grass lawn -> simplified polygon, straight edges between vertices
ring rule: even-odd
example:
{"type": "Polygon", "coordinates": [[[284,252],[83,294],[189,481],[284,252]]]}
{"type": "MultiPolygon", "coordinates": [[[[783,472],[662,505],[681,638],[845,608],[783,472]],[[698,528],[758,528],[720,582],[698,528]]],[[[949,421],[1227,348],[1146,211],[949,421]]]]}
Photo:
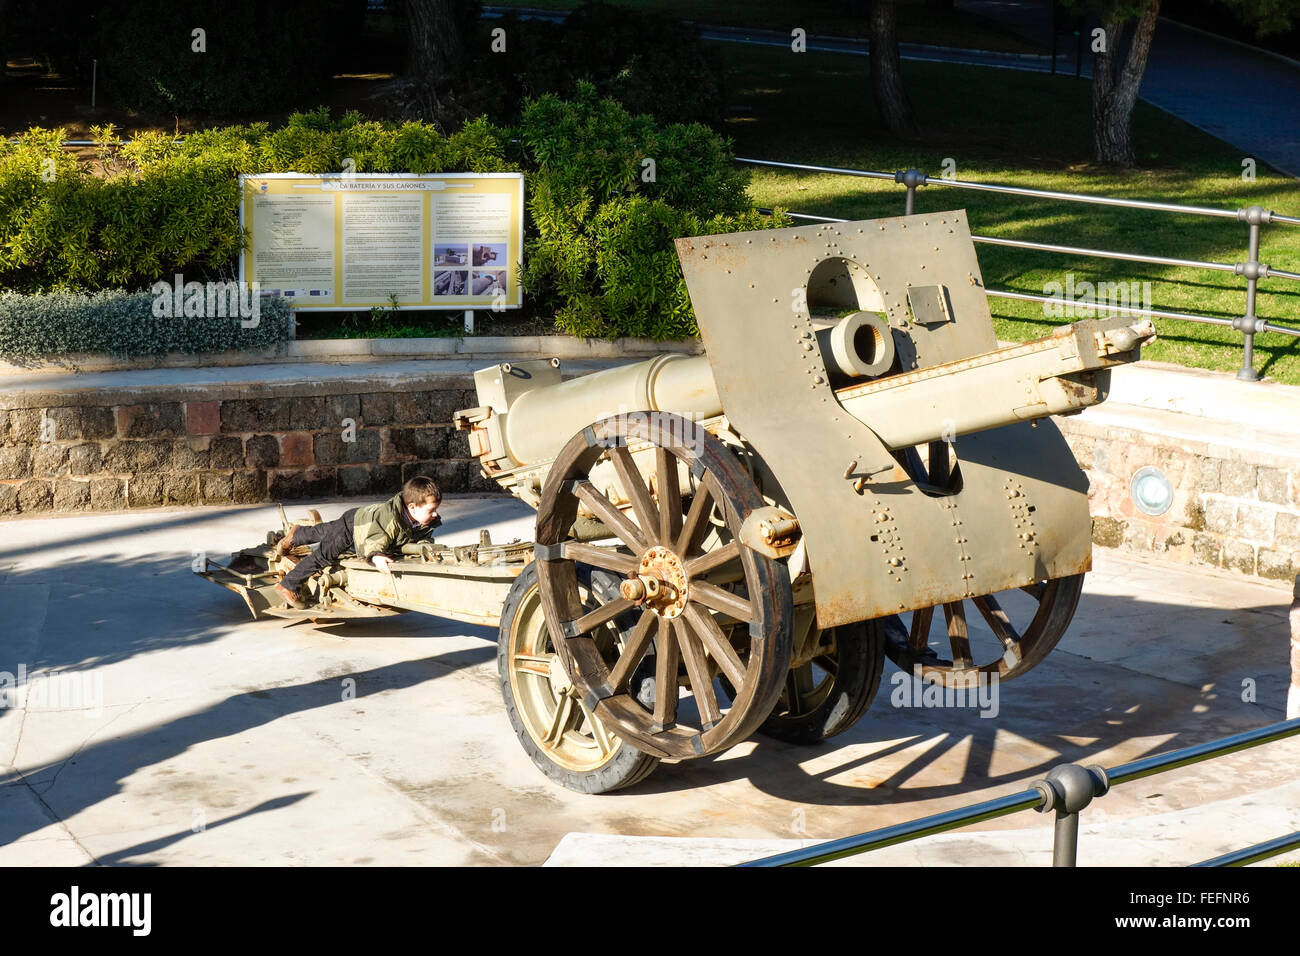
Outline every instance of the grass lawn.
{"type": "MultiPolygon", "coordinates": [[[[1300,215],[1300,183],[1259,165],[1255,182],[1242,181],[1242,152],[1142,102],[1133,122],[1141,170],[1125,173],[1090,166],[1089,84],[1086,80],[988,68],[904,62],[904,80],[925,132],[922,143],[901,144],[883,132],[871,106],[864,57],[717,44],[727,63],[735,111],[727,126],[738,156],[892,172],[912,165],[937,176],[946,157],[954,159],[958,179],[1234,209],[1254,204],[1288,215],[1300,215]]],[[[1247,226],[1230,220],[1109,208],[932,186],[918,191],[916,212],[966,208],[975,234],[1235,264],[1246,257],[1247,226]]],[[[1043,295],[1045,283],[1073,274],[1076,282],[1151,282],[1153,308],[1230,318],[1243,312],[1245,280],[1230,274],[978,245],[977,250],[987,287],[1043,295]]],[[[891,183],[841,176],[755,169],[750,192],[760,205],[849,220],[901,215],[904,189],[891,183]]],[[[1221,327],[1157,318],[1160,340],[1143,351],[1146,358],[1208,369],[1235,370],[1241,366],[1241,334],[1221,327]]],[[[989,298],[999,338],[1019,340],[1040,336],[1065,320],[1045,316],[1041,304],[989,298]]],[[[1300,384],[1300,340],[1268,332],[1256,338],[1256,368],[1273,380],[1300,384]]],[[[1300,327],[1300,281],[1261,279],[1256,314],[1272,322],[1300,327]]],[[[1260,259],[1275,267],[1300,273],[1300,226],[1264,226],[1260,259]]]]}
{"type": "MultiPolygon", "coordinates": [[[[863,38],[869,33],[865,12],[854,16],[845,0],[817,0],[796,4],[775,0],[749,0],[743,4],[729,0],[606,0],[610,5],[657,12],[704,24],[741,27],[788,32],[798,26],[811,35],[863,38]]],[[[953,10],[940,14],[926,5],[926,0],[900,0],[897,6],[899,39],[904,42],[962,48],[1041,54],[1050,53],[1050,37],[1025,37],[996,20],[966,11],[953,10]]],[[[571,11],[580,5],[581,0],[492,0],[491,6],[571,11]]]]}

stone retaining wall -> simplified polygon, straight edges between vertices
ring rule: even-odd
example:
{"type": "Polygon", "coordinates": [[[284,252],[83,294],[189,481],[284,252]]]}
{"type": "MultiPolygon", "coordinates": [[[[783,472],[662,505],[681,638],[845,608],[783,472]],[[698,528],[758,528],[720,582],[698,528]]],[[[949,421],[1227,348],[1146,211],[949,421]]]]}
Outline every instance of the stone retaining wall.
{"type": "Polygon", "coordinates": [[[166,505],[237,503],[360,495],[391,495],[411,474],[429,474],[448,492],[499,490],[480,476],[464,435],[450,428],[452,411],[477,404],[473,388],[454,387],[412,392],[403,389],[324,395],[303,384],[303,394],[250,399],[168,401],[139,404],[95,404],[93,393],[74,404],[0,409],[0,514],[115,510],[166,505]]]}

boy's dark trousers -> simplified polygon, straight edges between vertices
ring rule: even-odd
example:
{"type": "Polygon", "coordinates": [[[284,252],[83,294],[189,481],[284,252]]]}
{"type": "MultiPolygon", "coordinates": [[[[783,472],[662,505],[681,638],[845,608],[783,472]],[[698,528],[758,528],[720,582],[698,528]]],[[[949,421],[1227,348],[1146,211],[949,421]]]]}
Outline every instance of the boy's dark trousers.
{"type": "Polygon", "coordinates": [[[294,531],[293,546],[320,542],[319,546],[301,560],[283,579],[282,586],[298,594],[302,586],[310,576],[334,563],[344,553],[354,549],[353,520],[358,509],[354,507],[335,520],[310,526],[300,526],[294,531]]]}

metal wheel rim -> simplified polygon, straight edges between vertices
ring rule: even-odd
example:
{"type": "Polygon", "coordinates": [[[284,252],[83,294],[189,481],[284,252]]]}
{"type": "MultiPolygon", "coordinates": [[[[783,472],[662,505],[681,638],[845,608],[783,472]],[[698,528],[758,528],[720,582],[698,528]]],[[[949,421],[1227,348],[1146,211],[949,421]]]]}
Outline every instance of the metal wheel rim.
{"type": "Polygon", "coordinates": [[[566,633],[559,646],[569,674],[601,720],[637,748],[660,757],[689,758],[719,751],[754,733],[774,705],[789,665],[791,605],[789,578],[784,565],[738,544],[739,527],[745,516],[765,503],[747,473],[720,441],[681,416],[650,412],[616,416],[591,425],[567,444],[553,465],[539,506],[537,536],[544,613],[553,632],[566,633]],[[657,547],[672,550],[687,575],[683,609],[672,619],[621,599],[608,602],[600,614],[610,618],[634,609],[640,614],[614,667],[594,652],[582,628],[592,624],[575,609],[576,561],[631,576],[636,556],[657,547]],[[634,552],[632,560],[608,548],[568,541],[566,535],[576,516],[580,499],[634,552]],[[594,466],[607,457],[620,475],[619,486],[632,503],[630,520],[586,479],[594,466]],[[629,693],[628,678],[652,650],[656,666],[655,707],[647,707],[629,693]],[[698,551],[711,526],[707,519],[714,503],[721,503],[733,539],[708,554],[698,551]],[[655,492],[638,476],[627,442],[647,442],[655,447],[655,492]],[[693,724],[680,720],[678,673],[684,667],[700,719],[693,724]],[[731,593],[707,580],[728,566],[741,571],[746,587],[742,594],[731,593]],[[725,712],[713,680],[719,672],[733,679],[740,691],[725,712]],[[715,618],[719,612],[753,623],[736,627],[746,636],[731,642],[715,618]],[[695,480],[694,495],[682,492],[676,467],[679,461],[688,467],[695,480]],[[674,507],[659,509],[660,500],[676,502],[674,507]]]}
{"type": "Polygon", "coordinates": [[[1001,682],[1026,674],[1047,656],[1064,634],[1072,618],[1081,593],[1084,575],[1078,574],[1040,582],[1020,588],[1039,602],[1030,624],[1018,629],[1002,610],[994,595],[983,595],[957,602],[918,609],[906,625],[897,614],[883,619],[887,636],[886,653],[895,664],[910,674],[919,666],[923,679],[935,680],[947,686],[958,687],[979,674],[996,674],[1001,682]],[[1003,656],[978,665],[972,661],[960,667],[955,664],[963,641],[953,633],[965,628],[966,608],[973,606],[1002,645],[1003,656]],[[930,622],[937,610],[942,610],[945,616],[953,658],[939,658],[925,641],[926,653],[918,653],[917,648],[930,631],[930,622]],[[918,620],[924,622],[925,634],[917,637],[918,620]],[[959,614],[954,604],[963,608],[959,614]]]}
{"type": "Polygon", "coordinates": [[[549,671],[556,654],[546,625],[538,588],[531,588],[521,601],[512,623],[507,651],[510,683],[518,714],[533,741],[554,764],[576,773],[586,773],[598,770],[617,757],[623,742],[599,721],[584,702],[571,696],[556,696],[549,671]],[[567,714],[559,714],[561,706],[567,707],[567,714]]]}

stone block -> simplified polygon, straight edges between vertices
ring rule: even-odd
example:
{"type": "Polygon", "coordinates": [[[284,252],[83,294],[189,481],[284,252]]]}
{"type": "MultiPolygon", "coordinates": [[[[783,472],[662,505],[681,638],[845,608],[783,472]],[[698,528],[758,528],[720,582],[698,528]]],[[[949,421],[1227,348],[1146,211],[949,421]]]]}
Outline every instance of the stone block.
{"type": "Polygon", "coordinates": [[[1194,531],[1205,531],[1205,511],[1200,501],[1190,497],[1187,501],[1182,522],[1184,526],[1194,531]]]}
{"type": "Polygon", "coordinates": [[[1286,512],[1279,512],[1276,516],[1274,531],[1274,540],[1279,546],[1300,549],[1300,515],[1286,512]]]}
{"type": "Polygon", "coordinates": [[[467,470],[468,462],[457,460],[441,460],[426,464],[423,473],[433,477],[444,494],[453,493],[461,493],[469,491],[469,478],[467,470]]]}
{"type": "Polygon", "coordinates": [[[1131,521],[1124,532],[1121,547],[1126,550],[1132,551],[1147,552],[1153,551],[1156,537],[1154,529],[1145,522],[1137,521],[1131,521]]]}
{"type": "Polygon", "coordinates": [[[245,459],[243,440],[234,436],[216,436],[211,439],[209,446],[209,467],[216,469],[234,469],[243,467],[245,459]]]}
{"type": "Polygon", "coordinates": [[[1093,468],[1093,457],[1097,442],[1092,438],[1084,436],[1069,436],[1069,445],[1080,467],[1086,470],[1093,468]]]}
{"type": "Polygon", "coordinates": [[[350,434],[356,441],[344,441],[341,432],[325,432],[315,435],[313,441],[313,452],[315,463],[319,465],[338,464],[372,463],[379,460],[381,445],[379,431],[374,429],[360,429],[350,434]]]}
{"type": "Polygon", "coordinates": [[[291,400],[286,398],[276,399],[238,400],[221,402],[221,431],[227,433],[238,433],[276,431],[288,430],[291,412],[291,400]]]}
{"type": "Polygon", "coordinates": [[[314,465],[313,450],[313,439],[309,433],[300,431],[290,433],[280,436],[279,465],[286,466],[304,467],[314,465]]]}
{"type": "Polygon", "coordinates": [[[328,497],[335,495],[337,483],[334,469],[312,468],[304,471],[276,471],[271,473],[269,492],[272,499],[279,500],[306,499],[328,497]]]}
{"type": "Polygon", "coordinates": [[[104,457],[104,470],[116,474],[134,474],[157,473],[166,469],[170,463],[172,443],[166,440],[128,440],[113,443],[108,449],[104,457]]]}
{"type": "MultiPolygon", "coordinates": [[[[401,484],[418,475],[433,477],[436,463],[431,461],[412,461],[401,464],[401,484]]],[[[445,494],[449,489],[443,488],[445,494]]]]}
{"type": "Polygon", "coordinates": [[[186,430],[192,435],[212,435],[219,432],[221,425],[220,402],[215,401],[186,402],[185,411],[186,430]]]}
{"type": "Polygon", "coordinates": [[[1254,545],[1233,539],[1229,539],[1224,542],[1223,562],[1224,566],[1251,575],[1255,574],[1256,568],[1256,549],[1254,545]]]}
{"type": "Polygon", "coordinates": [[[95,474],[101,470],[102,458],[99,444],[94,443],[84,443],[68,448],[68,463],[69,473],[74,476],[85,476],[95,474]]]}
{"type": "Polygon", "coordinates": [[[1248,498],[1253,496],[1257,486],[1256,466],[1237,461],[1224,460],[1220,468],[1220,489],[1223,494],[1241,498],[1248,498]]]}
{"type": "Polygon", "coordinates": [[[117,409],[117,433],[120,438],[173,438],[185,436],[186,430],[182,406],[177,403],[164,403],[122,406],[117,409]]]}
{"type": "Polygon", "coordinates": [[[1258,542],[1273,542],[1275,510],[1264,505],[1248,503],[1241,503],[1238,507],[1235,536],[1258,542]]]}
{"type": "Polygon", "coordinates": [[[1196,534],[1193,539],[1193,554],[1197,562],[1213,566],[1220,566],[1222,550],[1219,539],[1207,534],[1196,534]]]}
{"type": "Polygon", "coordinates": [[[233,500],[237,503],[251,503],[260,502],[266,499],[267,480],[265,471],[259,470],[250,472],[236,472],[233,476],[233,500]]]}
{"type": "Polygon", "coordinates": [[[43,416],[41,410],[32,408],[10,409],[6,414],[0,413],[0,418],[7,424],[7,428],[0,428],[4,433],[0,437],[0,442],[7,444],[33,445],[39,441],[43,416]]]}
{"type": "Polygon", "coordinates": [[[163,486],[163,495],[165,503],[172,505],[188,505],[197,503],[199,499],[199,487],[198,476],[194,474],[171,474],[164,477],[163,486]]]}
{"type": "Polygon", "coordinates": [[[1289,475],[1286,470],[1259,466],[1257,478],[1257,488],[1259,500],[1282,505],[1287,505],[1291,504],[1289,489],[1289,475]]]}
{"type": "Polygon", "coordinates": [[[0,484],[0,514],[8,514],[17,513],[18,509],[18,486],[11,484],[0,484]]]}
{"type": "Polygon", "coordinates": [[[48,443],[39,445],[34,449],[32,468],[33,475],[37,477],[47,477],[54,478],[66,475],[68,467],[68,450],[67,445],[48,443]]]}
{"type": "Polygon", "coordinates": [[[195,437],[175,442],[173,447],[171,468],[175,471],[182,472],[205,470],[210,467],[210,445],[211,439],[207,437],[195,437]]]}
{"type": "Polygon", "coordinates": [[[390,498],[399,491],[403,483],[400,465],[388,464],[379,464],[370,467],[370,486],[369,493],[380,498],[390,498]]]}
{"type": "Polygon", "coordinates": [[[53,421],[53,435],[48,437],[54,440],[92,440],[112,438],[116,436],[117,421],[112,408],[101,406],[79,406],[48,409],[47,416],[53,421]]]}
{"type": "Polygon", "coordinates": [[[469,432],[446,429],[447,437],[446,456],[450,458],[467,459],[473,458],[469,443],[469,432]]]}
{"type": "Polygon", "coordinates": [[[361,395],[361,417],[364,424],[369,427],[387,426],[393,424],[394,411],[393,404],[393,395],[389,393],[372,393],[361,395]]]}
{"type": "Polygon", "coordinates": [[[1290,581],[1294,580],[1300,572],[1300,563],[1295,552],[1261,548],[1258,553],[1257,573],[1260,577],[1290,581]]]}
{"type": "Polygon", "coordinates": [[[474,460],[468,463],[466,471],[468,486],[467,491],[482,493],[497,493],[506,494],[496,481],[482,474],[478,461],[474,460]]]}
{"type": "Polygon", "coordinates": [[[79,511],[89,509],[91,501],[90,482],[67,479],[57,480],[54,487],[53,504],[53,509],[60,512],[79,511]]]}
{"type": "Polygon", "coordinates": [[[1108,517],[1093,517],[1092,522],[1092,540],[1097,546],[1111,548],[1118,548],[1123,540],[1125,525],[1123,521],[1108,517]]]}
{"type": "Polygon", "coordinates": [[[1092,461],[1092,469],[1097,472],[1104,474],[1110,474],[1111,454],[1111,450],[1109,442],[1100,439],[1096,444],[1093,450],[1092,461]]]}
{"type": "Polygon", "coordinates": [[[1234,534],[1236,517],[1236,502],[1227,498],[1206,498],[1203,503],[1206,529],[1221,534],[1234,534]]]}
{"type": "Polygon", "coordinates": [[[355,425],[359,425],[361,416],[361,401],[359,395],[337,395],[326,398],[326,424],[320,427],[339,429],[345,428],[345,419],[351,419],[355,425]]]}
{"type": "Polygon", "coordinates": [[[319,396],[300,396],[290,399],[290,414],[289,427],[298,430],[313,430],[332,427],[332,423],[327,419],[326,404],[326,398],[319,396]]]}
{"type": "Polygon", "coordinates": [[[1221,491],[1220,467],[1222,463],[1220,459],[1203,456],[1196,456],[1189,469],[1190,485],[1193,490],[1206,493],[1217,493],[1221,491]]]}
{"type": "Polygon", "coordinates": [[[0,447],[0,480],[10,480],[28,478],[32,476],[33,455],[30,446],[18,446],[0,447]]]}
{"type": "Polygon", "coordinates": [[[447,454],[447,430],[430,428],[394,428],[389,430],[389,442],[395,459],[430,459],[444,457],[459,457],[447,454]]]}
{"type": "Polygon", "coordinates": [[[125,482],[118,478],[93,478],[90,483],[90,500],[92,509],[98,511],[113,511],[125,509],[127,505],[125,482]]]}
{"type": "Polygon", "coordinates": [[[353,497],[367,494],[371,488],[371,469],[369,465],[358,465],[339,468],[337,472],[337,490],[339,495],[346,497],[353,497]]]}
{"type": "Polygon", "coordinates": [[[251,436],[245,443],[245,459],[246,467],[250,469],[266,469],[276,467],[280,462],[280,445],[277,436],[264,434],[251,436]]]}
{"type": "Polygon", "coordinates": [[[49,510],[53,502],[52,483],[46,480],[28,480],[19,486],[17,496],[19,510],[24,513],[43,511],[49,510]]]}
{"type": "Polygon", "coordinates": [[[129,479],[127,492],[129,507],[148,507],[160,505],[163,499],[163,482],[162,475],[158,473],[146,473],[137,475],[129,479]]]}
{"type": "Polygon", "coordinates": [[[233,476],[229,474],[211,472],[200,475],[200,495],[202,500],[207,503],[218,502],[230,502],[233,497],[233,476]]]}

